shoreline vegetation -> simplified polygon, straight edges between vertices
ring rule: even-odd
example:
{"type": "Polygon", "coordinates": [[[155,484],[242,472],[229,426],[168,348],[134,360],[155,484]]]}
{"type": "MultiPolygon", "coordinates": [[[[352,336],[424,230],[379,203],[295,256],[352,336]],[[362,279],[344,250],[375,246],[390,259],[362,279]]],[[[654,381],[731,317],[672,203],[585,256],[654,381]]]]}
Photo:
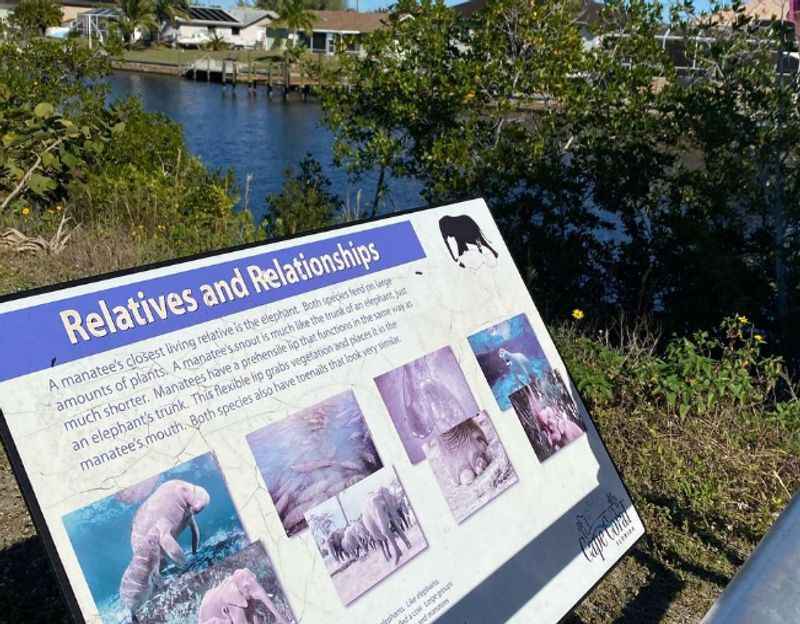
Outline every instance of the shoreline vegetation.
{"type": "MultiPolygon", "coordinates": [[[[356,180],[367,172],[420,179],[430,205],[485,196],[643,518],[648,534],[567,620],[571,624],[675,624],[699,621],[800,486],[800,401],[797,394],[800,288],[800,120],[798,75],[776,72],[776,53],[797,54],[797,44],[782,24],[749,21],[740,5],[726,27],[697,15],[689,4],[671,9],[639,0],[608,0],[593,30],[607,35],[588,47],[569,1],[532,5],[526,0],[493,0],[474,17],[459,15],[439,2],[400,0],[389,24],[364,39],[364,57],[345,55],[324,68],[338,74],[321,95],[326,123],[335,135],[334,158],[356,180]],[[559,102],[558,110],[530,112],[519,108],[520,98],[545,94],[559,102]],[[666,24],[685,48],[667,50],[658,39],[666,24]],[[693,61],[692,71],[682,71],[683,49],[693,61]]],[[[23,19],[23,11],[0,34],[0,293],[8,293],[307,230],[380,212],[385,185],[356,207],[345,205],[316,161],[307,157],[286,173],[283,190],[264,199],[267,216],[260,222],[234,206],[243,194],[228,171],[212,171],[187,150],[180,126],[130,100],[106,107],[103,79],[111,69],[113,56],[72,39],[57,41],[41,38],[42,16],[23,19]]],[[[0,611],[10,622],[67,622],[66,608],[4,454],[0,454],[0,611]]],[[[158,58],[179,62],[161,51],[124,53],[129,63],[158,58]]]]}

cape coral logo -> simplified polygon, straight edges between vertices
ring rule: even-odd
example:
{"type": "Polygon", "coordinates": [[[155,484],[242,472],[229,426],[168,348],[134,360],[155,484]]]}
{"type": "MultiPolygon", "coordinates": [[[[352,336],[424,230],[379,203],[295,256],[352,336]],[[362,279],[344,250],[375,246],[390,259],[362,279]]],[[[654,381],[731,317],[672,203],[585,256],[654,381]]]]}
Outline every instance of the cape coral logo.
{"type": "Polygon", "coordinates": [[[498,254],[488,242],[477,223],[470,217],[466,215],[458,216],[445,216],[440,219],[439,224],[440,231],[445,244],[453,260],[462,268],[466,268],[462,258],[469,249],[473,245],[482,256],[485,247],[497,258],[498,254]],[[456,253],[454,253],[451,238],[455,246],[456,253]]]}
{"type": "Polygon", "coordinates": [[[599,558],[601,561],[605,561],[605,553],[612,544],[620,545],[634,533],[633,521],[628,513],[627,508],[621,500],[610,493],[606,495],[607,507],[590,522],[586,516],[579,514],[576,519],[576,524],[579,534],[579,541],[582,552],[586,559],[591,562],[599,558]]]}

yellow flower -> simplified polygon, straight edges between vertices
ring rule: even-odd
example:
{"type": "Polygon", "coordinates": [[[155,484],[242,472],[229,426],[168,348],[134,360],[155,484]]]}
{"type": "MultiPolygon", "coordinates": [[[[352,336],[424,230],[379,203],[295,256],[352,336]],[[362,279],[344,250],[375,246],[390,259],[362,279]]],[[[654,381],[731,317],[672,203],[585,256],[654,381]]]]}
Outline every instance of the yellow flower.
{"type": "Polygon", "coordinates": [[[763,336],[759,334],[755,334],[754,336],[754,340],[758,343],[760,344],[765,342],[765,340],[763,336]]]}
{"type": "Polygon", "coordinates": [[[572,312],[572,318],[576,320],[580,320],[584,318],[584,312],[580,309],[575,308],[572,312]]]}
{"type": "Polygon", "coordinates": [[[747,317],[743,315],[740,315],[736,317],[738,321],[741,325],[747,325],[749,321],[747,317]]]}
{"type": "Polygon", "coordinates": [[[21,212],[23,216],[27,216],[30,212],[30,208],[29,207],[26,207],[22,208],[21,212]]]}

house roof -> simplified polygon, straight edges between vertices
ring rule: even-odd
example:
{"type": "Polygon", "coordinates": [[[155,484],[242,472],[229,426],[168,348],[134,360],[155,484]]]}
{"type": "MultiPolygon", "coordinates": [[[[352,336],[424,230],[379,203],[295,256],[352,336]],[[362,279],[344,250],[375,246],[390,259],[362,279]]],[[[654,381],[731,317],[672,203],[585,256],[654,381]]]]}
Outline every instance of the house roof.
{"type": "Polygon", "coordinates": [[[250,25],[266,18],[273,20],[278,19],[278,14],[272,11],[256,9],[245,7],[235,7],[227,10],[228,12],[238,20],[242,25],[250,25]]]}
{"type": "Polygon", "coordinates": [[[189,19],[183,18],[177,20],[179,24],[196,25],[208,25],[234,27],[246,27],[265,19],[273,20],[278,18],[277,14],[271,11],[249,8],[242,8],[238,7],[227,9],[219,7],[211,7],[189,6],[188,11],[189,19]]]}
{"type": "Polygon", "coordinates": [[[351,11],[316,10],[311,12],[316,17],[312,30],[322,32],[349,32],[368,33],[377,30],[383,26],[388,17],[388,13],[382,12],[376,12],[366,13],[351,11]]]}
{"type": "MultiPolygon", "coordinates": [[[[768,22],[773,21],[778,21],[793,22],[792,5],[790,0],[751,0],[743,6],[743,14],[756,20],[768,22]]],[[[732,23],[736,18],[736,14],[730,10],[725,10],[715,14],[721,23],[732,23]]]]}
{"type": "MultiPolygon", "coordinates": [[[[581,8],[578,13],[577,20],[579,23],[590,24],[598,22],[600,11],[603,5],[593,0],[584,0],[581,8]]],[[[451,8],[465,17],[469,17],[476,12],[482,10],[488,4],[489,0],[469,0],[460,4],[454,5],[451,8]]]]}
{"type": "Polygon", "coordinates": [[[102,8],[95,8],[80,14],[78,17],[78,19],[85,17],[101,17],[116,18],[120,16],[122,12],[119,8],[113,7],[106,7],[102,8]]]}

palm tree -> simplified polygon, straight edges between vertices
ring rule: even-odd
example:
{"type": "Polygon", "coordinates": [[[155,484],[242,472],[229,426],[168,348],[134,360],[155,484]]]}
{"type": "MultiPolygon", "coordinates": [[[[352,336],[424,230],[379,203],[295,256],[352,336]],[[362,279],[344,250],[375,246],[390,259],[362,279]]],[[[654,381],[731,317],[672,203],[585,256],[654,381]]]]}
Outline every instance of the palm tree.
{"type": "Polygon", "coordinates": [[[216,33],[213,33],[205,45],[205,49],[213,51],[217,51],[226,50],[230,48],[230,44],[220,35],[216,33]]]}
{"type": "Polygon", "coordinates": [[[314,13],[307,9],[305,0],[284,0],[280,3],[279,10],[280,21],[284,24],[289,32],[290,40],[296,39],[297,33],[301,31],[307,32],[311,31],[316,20],[314,13]]]}
{"type": "Polygon", "coordinates": [[[175,29],[178,18],[189,18],[189,4],[187,0],[155,0],[155,13],[159,26],[159,37],[161,28],[167,23],[175,29]]]}
{"type": "Polygon", "coordinates": [[[156,8],[153,0],[118,0],[120,9],[122,13],[116,21],[116,25],[121,35],[126,46],[130,46],[134,40],[137,30],[152,31],[158,29],[158,20],[156,16],[156,8]]]}

